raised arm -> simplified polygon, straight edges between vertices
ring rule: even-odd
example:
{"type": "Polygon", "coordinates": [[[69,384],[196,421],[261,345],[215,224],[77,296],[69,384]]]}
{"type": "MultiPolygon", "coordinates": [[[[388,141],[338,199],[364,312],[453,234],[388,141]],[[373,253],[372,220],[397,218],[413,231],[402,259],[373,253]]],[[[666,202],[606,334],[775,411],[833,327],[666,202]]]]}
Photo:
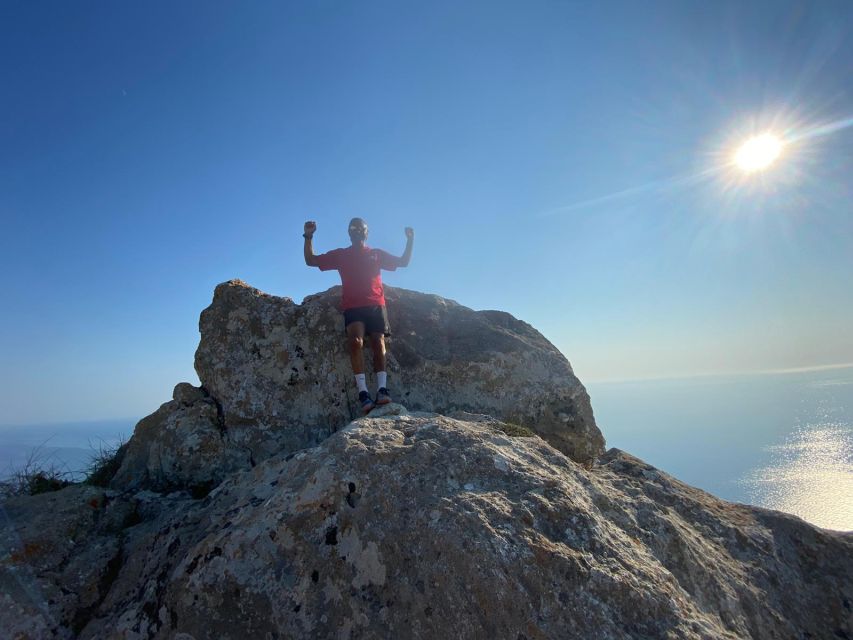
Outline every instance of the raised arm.
{"type": "Polygon", "coordinates": [[[304,258],[307,266],[319,266],[316,260],[316,257],[313,250],[313,243],[312,241],[313,235],[316,231],[316,222],[312,221],[307,221],[304,225],[304,231],[303,235],[304,239],[304,258]]]}
{"type": "Polygon", "coordinates": [[[411,257],[413,247],[414,235],[414,230],[410,227],[405,227],[405,234],[407,239],[407,243],[403,254],[400,258],[400,266],[405,268],[409,264],[411,257]]]}

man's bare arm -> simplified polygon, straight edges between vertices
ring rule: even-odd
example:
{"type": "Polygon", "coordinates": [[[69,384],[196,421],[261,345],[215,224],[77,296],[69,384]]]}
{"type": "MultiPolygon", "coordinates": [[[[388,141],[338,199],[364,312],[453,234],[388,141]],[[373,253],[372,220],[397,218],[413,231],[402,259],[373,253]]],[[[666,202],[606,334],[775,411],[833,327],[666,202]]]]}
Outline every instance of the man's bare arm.
{"type": "Polygon", "coordinates": [[[312,241],[313,235],[316,231],[316,222],[312,221],[307,221],[304,225],[304,258],[307,266],[318,266],[313,249],[313,243],[312,241]]]}
{"type": "Polygon", "coordinates": [[[405,268],[409,264],[411,257],[413,247],[414,235],[414,230],[410,227],[406,227],[405,232],[407,239],[407,243],[403,254],[400,258],[400,266],[405,268]]]}

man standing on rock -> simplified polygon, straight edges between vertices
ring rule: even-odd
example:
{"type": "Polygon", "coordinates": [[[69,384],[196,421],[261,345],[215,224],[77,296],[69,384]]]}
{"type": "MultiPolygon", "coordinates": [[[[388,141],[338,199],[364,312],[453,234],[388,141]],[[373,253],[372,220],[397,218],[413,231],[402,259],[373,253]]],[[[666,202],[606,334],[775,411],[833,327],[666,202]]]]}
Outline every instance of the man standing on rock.
{"type": "Polygon", "coordinates": [[[387,387],[386,354],[384,338],[391,335],[388,321],[381,275],[381,269],[392,271],[408,265],[412,254],[414,231],[410,226],[405,228],[407,243],[403,255],[398,258],[380,249],[372,249],[365,244],[368,234],[368,226],[362,218],[353,218],[349,224],[350,247],[336,249],[320,255],[314,255],[312,239],[317,227],[316,222],[310,220],[304,224],[304,256],[307,266],[317,266],[322,271],[337,269],[342,281],[342,304],[351,362],[359,395],[359,401],[366,415],[374,406],[392,402],[387,387]],[[374,371],[377,377],[378,389],[375,402],[367,390],[362,349],[365,335],[369,335],[373,354],[374,371]]]}

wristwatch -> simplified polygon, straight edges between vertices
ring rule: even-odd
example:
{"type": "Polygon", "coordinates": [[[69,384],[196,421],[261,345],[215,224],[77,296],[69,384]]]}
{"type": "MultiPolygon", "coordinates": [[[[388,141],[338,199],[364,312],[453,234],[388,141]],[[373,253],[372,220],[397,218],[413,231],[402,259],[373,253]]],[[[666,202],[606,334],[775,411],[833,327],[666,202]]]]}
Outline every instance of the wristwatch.
{"type": "Polygon", "coordinates": [[[303,233],[303,238],[308,239],[312,239],[313,235],[310,235],[303,233]]]}

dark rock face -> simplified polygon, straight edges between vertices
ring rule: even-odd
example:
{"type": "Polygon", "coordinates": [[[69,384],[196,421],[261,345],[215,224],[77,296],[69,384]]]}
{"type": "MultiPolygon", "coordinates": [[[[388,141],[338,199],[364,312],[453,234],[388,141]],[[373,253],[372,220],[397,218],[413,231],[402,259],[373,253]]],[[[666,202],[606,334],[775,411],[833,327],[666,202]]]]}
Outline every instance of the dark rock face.
{"type": "Polygon", "coordinates": [[[791,516],[725,502],[692,488],[616,449],[591,467],[575,463],[537,436],[515,437],[516,427],[485,416],[410,413],[394,404],[335,433],[319,446],[288,456],[273,456],[248,471],[233,473],[201,501],[184,494],[106,493],[104,506],[92,507],[86,491],[74,486],[56,493],[51,507],[43,496],[15,501],[7,508],[12,516],[0,533],[6,549],[46,549],[43,555],[6,553],[0,571],[4,587],[28,571],[30,593],[61,593],[34,606],[23,589],[3,589],[0,628],[22,637],[139,638],[520,638],[849,638],[853,589],[853,536],[817,529],[791,516]],[[59,527],[44,526],[45,508],[57,510],[59,527]]]}

